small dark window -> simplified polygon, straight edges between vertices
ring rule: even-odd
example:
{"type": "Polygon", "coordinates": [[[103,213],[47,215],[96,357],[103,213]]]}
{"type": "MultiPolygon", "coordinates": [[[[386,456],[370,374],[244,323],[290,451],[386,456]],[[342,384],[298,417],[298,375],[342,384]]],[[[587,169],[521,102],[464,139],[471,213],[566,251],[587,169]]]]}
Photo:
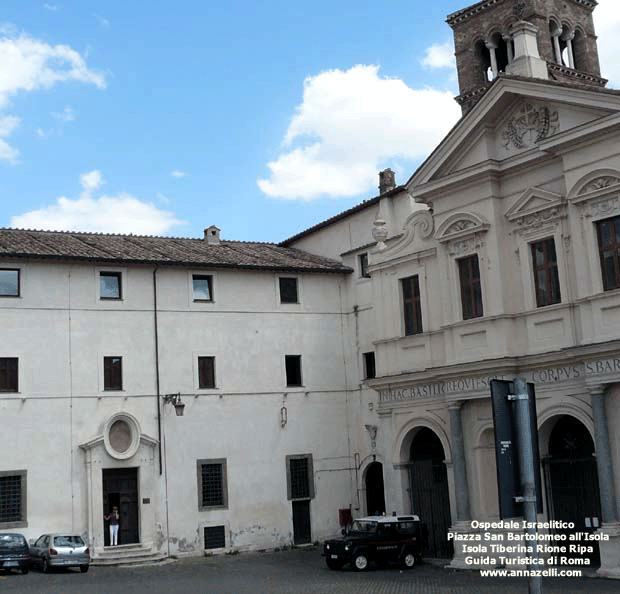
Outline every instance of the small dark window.
{"type": "Polygon", "coordinates": [[[620,248],[620,216],[596,222],[598,239],[601,270],[604,290],[612,290],[620,287],[620,260],[619,256],[620,248]]]}
{"type": "Polygon", "coordinates": [[[213,277],[210,275],[192,275],[193,297],[193,301],[213,301],[213,277]]]}
{"type": "Polygon", "coordinates": [[[375,358],[375,352],[368,352],[363,354],[364,361],[364,365],[365,379],[372,379],[376,377],[375,358]]]}
{"type": "Polygon", "coordinates": [[[122,274],[119,272],[100,272],[100,299],[122,299],[122,285],[121,280],[122,274]]]}
{"type": "Polygon", "coordinates": [[[298,303],[298,279],[294,277],[279,277],[280,301],[282,303],[298,303]]]}
{"type": "Polygon", "coordinates": [[[370,275],[368,271],[368,253],[364,253],[359,255],[359,269],[361,278],[370,278],[370,275]]]}
{"type": "Polygon", "coordinates": [[[4,529],[14,527],[27,526],[26,507],[26,470],[18,471],[4,471],[0,472],[0,528],[4,529]]]}
{"type": "Polygon", "coordinates": [[[18,392],[18,358],[9,357],[11,358],[0,358],[0,392],[18,392]]]}
{"type": "Polygon", "coordinates": [[[122,390],[122,357],[114,356],[107,357],[104,357],[104,390],[122,390]]]}
{"type": "Polygon", "coordinates": [[[306,454],[302,455],[287,456],[287,488],[289,500],[301,500],[314,498],[313,467],[311,454],[306,454]]]}
{"type": "Polygon", "coordinates": [[[212,549],[223,548],[226,546],[225,533],[225,526],[221,525],[219,526],[212,526],[204,527],[204,549],[212,549]]]}
{"type": "Polygon", "coordinates": [[[411,335],[423,333],[419,280],[418,274],[407,278],[401,279],[402,290],[405,328],[405,335],[411,335]]]}
{"type": "Polygon", "coordinates": [[[222,508],[227,506],[226,460],[222,459],[216,460],[198,460],[198,467],[199,495],[199,509],[222,508]]]}
{"type": "Polygon", "coordinates": [[[215,357],[211,356],[200,356],[198,359],[198,368],[199,388],[215,388],[215,357]]]}
{"type": "Polygon", "coordinates": [[[531,244],[533,267],[536,295],[536,301],[537,307],[541,307],[561,302],[560,289],[555,245],[553,237],[531,244]]]}
{"type": "Polygon", "coordinates": [[[285,355],[285,360],[286,382],[287,386],[302,386],[301,361],[301,355],[285,355]]]}
{"type": "Polygon", "coordinates": [[[465,258],[459,259],[458,262],[463,319],[466,320],[483,316],[483,311],[481,287],[478,255],[474,254],[465,258]]]}
{"type": "Polygon", "coordinates": [[[20,297],[20,269],[0,269],[0,296],[11,297],[20,297]]]}

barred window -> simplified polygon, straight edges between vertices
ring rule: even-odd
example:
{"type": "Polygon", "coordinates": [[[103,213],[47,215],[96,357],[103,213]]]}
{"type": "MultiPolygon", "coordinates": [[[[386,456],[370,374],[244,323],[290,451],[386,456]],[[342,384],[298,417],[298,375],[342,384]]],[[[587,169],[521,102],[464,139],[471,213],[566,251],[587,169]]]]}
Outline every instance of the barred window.
{"type": "Polygon", "coordinates": [[[18,392],[18,358],[9,357],[0,358],[0,392],[18,392]]]}
{"type": "Polygon", "coordinates": [[[310,499],[314,498],[314,490],[313,475],[312,458],[311,454],[287,456],[287,488],[289,500],[310,499]]]}
{"type": "Polygon", "coordinates": [[[26,509],[26,470],[18,471],[6,471],[0,472],[0,528],[22,527],[27,526],[26,509]]]}
{"type": "Polygon", "coordinates": [[[225,459],[218,459],[214,460],[198,460],[198,467],[199,510],[218,508],[224,508],[228,506],[227,495],[226,464],[225,459]]]}
{"type": "Polygon", "coordinates": [[[217,526],[212,526],[204,527],[204,549],[210,549],[223,548],[226,546],[225,529],[225,525],[219,525],[217,526]]]}

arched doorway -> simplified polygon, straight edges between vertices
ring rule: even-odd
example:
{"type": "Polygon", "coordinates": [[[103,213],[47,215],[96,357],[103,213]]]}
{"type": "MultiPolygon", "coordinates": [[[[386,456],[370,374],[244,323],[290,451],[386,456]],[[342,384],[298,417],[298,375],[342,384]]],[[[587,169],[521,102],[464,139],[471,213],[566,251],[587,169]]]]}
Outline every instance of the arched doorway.
{"type": "Polygon", "coordinates": [[[420,428],[411,442],[409,467],[410,471],[410,488],[412,511],[420,517],[422,527],[423,545],[424,554],[439,558],[448,558],[452,556],[452,545],[447,541],[447,536],[451,523],[448,484],[444,450],[440,440],[434,432],[427,428],[420,428]]]}
{"type": "Polygon", "coordinates": [[[367,511],[368,515],[380,515],[384,514],[386,510],[385,505],[383,467],[381,463],[374,461],[367,467],[365,484],[366,490],[366,497],[367,511]]]}
{"type": "MultiPolygon", "coordinates": [[[[549,515],[551,519],[575,523],[574,530],[557,530],[554,532],[570,534],[574,532],[593,532],[600,524],[600,498],[598,478],[593,441],[586,427],[574,417],[565,415],[559,417],[550,433],[548,455],[543,461],[545,473],[549,515]]],[[[593,545],[594,552],[585,556],[589,557],[592,565],[600,564],[598,544],[593,540],[583,544],[593,545]]]]}

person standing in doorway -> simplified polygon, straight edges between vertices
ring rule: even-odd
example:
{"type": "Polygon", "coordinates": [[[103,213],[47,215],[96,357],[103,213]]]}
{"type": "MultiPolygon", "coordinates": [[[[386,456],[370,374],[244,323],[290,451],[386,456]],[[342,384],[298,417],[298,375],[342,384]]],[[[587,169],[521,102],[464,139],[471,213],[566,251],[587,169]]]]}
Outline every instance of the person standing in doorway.
{"type": "Polygon", "coordinates": [[[104,515],[105,520],[109,521],[110,541],[110,546],[116,546],[118,543],[118,533],[120,516],[119,515],[118,507],[114,506],[111,513],[104,515]]]}

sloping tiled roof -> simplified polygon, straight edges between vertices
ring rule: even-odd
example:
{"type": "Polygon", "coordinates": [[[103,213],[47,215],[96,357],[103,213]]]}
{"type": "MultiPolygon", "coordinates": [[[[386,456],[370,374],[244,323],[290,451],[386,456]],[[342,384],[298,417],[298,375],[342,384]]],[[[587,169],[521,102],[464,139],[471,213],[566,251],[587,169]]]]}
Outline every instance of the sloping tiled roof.
{"type": "Polygon", "coordinates": [[[210,245],[203,239],[69,232],[27,230],[0,228],[0,258],[18,259],[27,258],[106,262],[111,263],[143,263],[147,264],[284,271],[330,273],[346,273],[352,271],[339,262],[298,250],[270,243],[229,241],[223,240],[217,245],[210,245]]]}

